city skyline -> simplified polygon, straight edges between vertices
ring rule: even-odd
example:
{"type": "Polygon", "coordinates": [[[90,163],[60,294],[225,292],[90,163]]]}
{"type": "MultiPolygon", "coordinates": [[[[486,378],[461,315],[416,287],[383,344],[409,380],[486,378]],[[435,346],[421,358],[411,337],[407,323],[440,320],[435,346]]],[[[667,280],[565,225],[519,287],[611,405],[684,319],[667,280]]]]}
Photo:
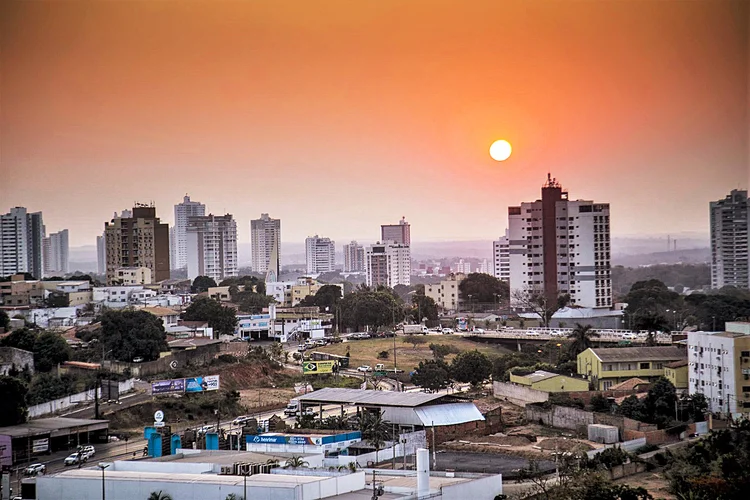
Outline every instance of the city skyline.
{"type": "Polygon", "coordinates": [[[187,191],[218,213],[233,213],[238,220],[238,241],[250,241],[248,220],[266,211],[285,221],[285,241],[304,241],[315,218],[315,229],[338,241],[378,238],[365,228],[406,217],[418,229],[417,241],[494,239],[505,230],[502,214],[507,206],[536,195],[548,171],[584,198],[604,198],[622,215],[612,223],[613,235],[659,234],[698,230],[708,234],[707,203],[748,183],[748,23],[750,7],[746,2],[528,2],[488,0],[467,5],[418,1],[403,5],[387,2],[353,8],[347,2],[324,2],[318,7],[264,2],[171,4],[167,7],[109,2],[4,2],[0,17],[3,111],[0,116],[2,181],[0,195],[8,207],[18,205],[46,213],[49,226],[69,228],[71,247],[94,243],[110,213],[152,199],[171,226],[174,222],[169,210],[187,191]],[[511,159],[499,164],[489,157],[488,146],[499,137],[512,142],[511,159]],[[86,179],[86,198],[70,198],[86,179]],[[348,202],[348,216],[341,217],[341,197],[357,200],[348,202]],[[114,190],[108,174],[123,171],[114,190]]]}

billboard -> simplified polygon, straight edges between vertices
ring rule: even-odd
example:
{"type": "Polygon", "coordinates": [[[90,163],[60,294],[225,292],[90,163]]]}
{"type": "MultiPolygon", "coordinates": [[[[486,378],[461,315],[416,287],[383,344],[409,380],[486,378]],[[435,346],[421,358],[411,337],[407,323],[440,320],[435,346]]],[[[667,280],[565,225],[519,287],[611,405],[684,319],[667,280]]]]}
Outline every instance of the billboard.
{"type": "Polygon", "coordinates": [[[0,435],[0,466],[12,466],[12,451],[11,436],[5,435],[0,435]]]}
{"type": "Polygon", "coordinates": [[[338,362],[334,360],[326,360],[324,361],[308,361],[303,364],[303,374],[318,374],[333,373],[334,367],[338,362]]]}
{"type": "Polygon", "coordinates": [[[48,437],[43,439],[33,440],[32,443],[32,453],[43,453],[49,451],[49,441],[48,437]]]}
{"type": "Polygon", "coordinates": [[[185,379],[185,393],[192,393],[219,390],[219,375],[212,375],[214,376],[194,377],[185,379]]]}
{"type": "Polygon", "coordinates": [[[172,379],[170,380],[164,380],[156,381],[152,383],[152,394],[160,394],[181,393],[185,392],[185,379],[172,379]]]}

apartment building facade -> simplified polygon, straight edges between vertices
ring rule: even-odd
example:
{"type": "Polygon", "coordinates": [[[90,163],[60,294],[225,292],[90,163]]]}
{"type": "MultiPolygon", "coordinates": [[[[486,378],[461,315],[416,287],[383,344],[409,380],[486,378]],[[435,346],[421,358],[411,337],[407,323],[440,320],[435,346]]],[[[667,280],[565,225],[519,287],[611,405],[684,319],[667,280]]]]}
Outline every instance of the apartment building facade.
{"type": "Polygon", "coordinates": [[[610,308],[613,304],[611,277],[610,242],[610,209],[608,204],[584,200],[569,200],[568,194],[549,174],[547,183],[542,187],[542,199],[508,208],[508,246],[512,306],[521,308],[523,304],[519,297],[540,294],[553,302],[562,294],[569,294],[572,306],[598,308],[610,308]]]}
{"type": "Polygon", "coordinates": [[[45,231],[41,212],[29,213],[25,207],[12,207],[8,213],[0,215],[0,276],[7,276],[19,273],[28,273],[40,280],[44,276],[43,261],[43,251],[45,231]]]}
{"type": "Polygon", "coordinates": [[[746,289],[750,287],[750,205],[748,201],[748,192],[744,190],[732,190],[728,196],[721,200],[710,202],[711,262],[711,288],[718,289],[729,286],[746,289]]]}
{"type": "Polygon", "coordinates": [[[188,258],[187,249],[187,234],[188,222],[190,217],[201,217],[205,216],[206,206],[200,202],[194,201],[186,194],[183,199],[182,203],[174,205],[175,224],[172,229],[170,246],[171,252],[171,264],[174,269],[181,269],[186,267],[188,258]]]}
{"type": "Polygon", "coordinates": [[[386,225],[381,225],[381,240],[383,243],[392,242],[399,245],[410,246],[411,241],[410,238],[410,225],[403,216],[398,224],[386,225]]]}
{"type": "Polygon", "coordinates": [[[588,378],[596,385],[598,390],[608,390],[613,386],[630,379],[637,378],[648,381],[652,381],[664,375],[667,365],[687,358],[687,352],[682,348],[671,346],[651,347],[597,348],[590,348],[579,354],[577,358],[577,373],[588,378]]]}
{"type": "Polygon", "coordinates": [[[68,230],[64,229],[56,233],[53,233],[44,238],[44,249],[43,253],[44,267],[44,274],[46,277],[57,276],[63,276],[69,272],[69,237],[68,230]]]}
{"type": "Polygon", "coordinates": [[[493,276],[498,279],[508,282],[510,279],[510,259],[508,230],[506,230],[505,235],[497,240],[493,242],[493,276]]]}
{"type": "Polygon", "coordinates": [[[134,207],[132,211],[124,211],[119,217],[115,215],[111,221],[105,224],[105,248],[107,263],[106,284],[118,283],[117,270],[121,268],[134,267],[148,267],[151,271],[153,280],[157,282],[170,278],[169,226],[156,217],[156,207],[140,204],[134,207]]]}
{"type": "MultiPolygon", "coordinates": [[[[272,270],[276,279],[280,272],[279,258],[280,250],[281,220],[270,218],[268,213],[263,213],[259,219],[251,220],[251,259],[253,271],[260,273],[267,273],[272,270]]],[[[269,281],[277,281],[274,279],[266,280],[269,281]]]]}
{"type": "Polygon", "coordinates": [[[702,394],[706,397],[710,411],[718,413],[750,413],[750,323],[734,322],[726,322],[726,332],[691,332],[688,336],[688,378],[690,394],[702,394]]]}
{"type": "Polygon", "coordinates": [[[198,276],[208,276],[218,283],[224,279],[238,276],[237,235],[237,228],[236,223],[231,214],[216,216],[210,214],[206,216],[192,216],[188,218],[186,233],[187,274],[189,279],[193,280],[198,276]]]}
{"type": "Polygon", "coordinates": [[[316,236],[306,238],[305,242],[306,256],[306,265],[307,273],[315,274],[326,272],[330,272],[335,270],[335,242],[329,238],[316,236]]]}
{"type": "Polygon", "coordinates": [[[425,284],[425,295],[433,299],[439,308],[445,311],[457,311],[459,306],[459,284],[466,276],[460,273],[450,275],[447,279],[441,280],[438,284],[425,284]]]}
{"type": "Polygon", "coordinates": [[[366,285],[373,287],[380,285],[384,285],[392,288],[398,284],[410,285],[411,266],[410,247],[405,245],[390,243],[379,243],[369,246],[366,251],[366,285]]]}
{"type": "Polygon", "coordinates": [[[363,246],[358,244],[356,241],[351,241],[350,243],[343,246],[344,264],[344,272],[365,272],[365,250],[363,246]]]}

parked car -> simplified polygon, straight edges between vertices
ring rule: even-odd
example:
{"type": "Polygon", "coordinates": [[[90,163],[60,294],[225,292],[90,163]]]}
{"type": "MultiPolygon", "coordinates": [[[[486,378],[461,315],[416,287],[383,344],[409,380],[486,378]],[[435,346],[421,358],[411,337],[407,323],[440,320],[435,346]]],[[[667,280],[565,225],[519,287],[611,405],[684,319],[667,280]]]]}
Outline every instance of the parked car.
{"type": "Polygon", "coordinates": [[[144,358],[142,357],[136,357],[134,358],[133,359],[133,363],[140,363],[144,361],[144,358]]]}
{"type": "Polygon", "coordinates": [[[625,333],[622,335],[622,339],[627,340],[633,340],[637,339],[637,335],[634,333],[625,333]]]}
{"type": "Polygon", "coordinates": [[[485,332],[486,331],[482,328],[480,328],[474,327],[472,331],[477,334],[484,334],[485,332]]]}
{"type": "Polygon", "coordinates": [[[366,373],[372,371],[372,367],[371,367],[368,365],[361,365],[363,366],[359,366],[357,369],[358,372],[366,373]]]}
{"type": "Polygon", "coordinates": [[[67,466],[76,465],[82,462],[87,462],[87,456],[77,452],[70,455],[64,459],[64,465],[67,466]]]}
{"type": "Polygon", "coordinates": [[[528,331],[526,331],[526,335],[529,336],[533,336],[537,337],[541,335],[540,334],[538,331],[530,330],[528,331]]]}
{"type": "Polygon", "coordinates": [[[95,450],[94,446],[90,445],[89,445],[82,447],[82,454],[86,454],[87,458],[93,457],[95,454],[95,450]]]}
{"type": "Polygon", "coordinates": [[[442,334],[453,334],[456,332],[452,329],[454,328],[443,328],[442,330],[442,334]]]}
{"type": "Polygon", "coordinates": [[[325,339],[319,339],[314,341],[315,346],[325,346],[327,343],[325,339]]]}
{"type": "Polygon", "coordinates": [[[38,474],[46,474],[46,465],[39,463],[29,465],[24,471],[25,476],[35,476],[38,474]]]}
{"type": "Polygon", "coordinates": [[[344,339],[338,336],[334,336],[336,337],[332,337],[329,339],[331,343],[339,343],[343,342],[344,339]]]}
{"type": "Polygon", "coordinates": [[[552,337],[562,337],[566,335],[562,332],[557,330],[553,330],[549,332],[549,336],[552,337]]]}

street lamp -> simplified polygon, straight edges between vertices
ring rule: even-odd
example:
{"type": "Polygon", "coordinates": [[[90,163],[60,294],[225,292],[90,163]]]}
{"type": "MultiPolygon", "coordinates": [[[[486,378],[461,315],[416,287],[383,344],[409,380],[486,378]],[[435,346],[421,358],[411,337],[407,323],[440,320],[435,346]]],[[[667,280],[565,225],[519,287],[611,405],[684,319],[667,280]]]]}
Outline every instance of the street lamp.
{"type": "Polygon", "coordinates": [[[96,466],[101,469],[102,473],[102,500],[105,500],[105,469],[109,467],[112,464],[106,463],[100,463],[96,466]]]}

